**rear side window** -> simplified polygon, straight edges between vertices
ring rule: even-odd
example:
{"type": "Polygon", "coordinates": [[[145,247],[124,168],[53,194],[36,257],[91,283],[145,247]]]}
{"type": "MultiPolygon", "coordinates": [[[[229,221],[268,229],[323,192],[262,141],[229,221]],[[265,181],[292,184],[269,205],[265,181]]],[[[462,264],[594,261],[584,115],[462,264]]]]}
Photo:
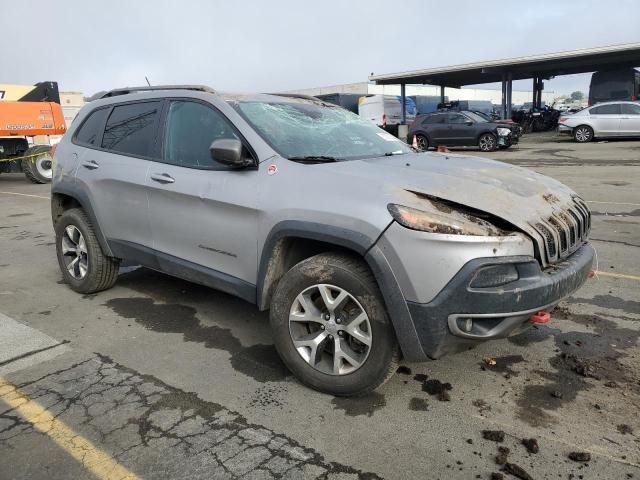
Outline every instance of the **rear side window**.
{"type": "Polygon", "coordinates": [[[613,115],[620,114],[621,112],[620,104],[612,104],[606,105],[597,106],[591,109],[590,112],[591,115],[597,114],[600,115],[613,115]]]}
{"type": "Polygon", "coordinates": [[[167,163],[190,168],[203,168],[226,169],[227,167],[213,160],[210,155],[209,148],[213,141],[221,139],[239,139],[230,124],[222,114],[212,108],[197,102],[185,101],[172,101],[167,116],[164,140],[164,158],[167,163]]]}
{"type": "Polygon", "coordinates": [[[626,115],[640,115],[640,105],[632,104],[622,104],[622,113],[626,115]]]}
{"type": "Polygon", "coordinates": [[[156,101],[130,104],[115,106],[107,121],[102,141],[102,148],[116,152],[141,156],[149,156],[154,138],[155,126],[162,102],[156,101]]]}
{"type": "Polygon", "coordinates": [[[443,115],[432,115],[428,117],[422,122],[422,125],[435,124],[440,124],[444,123],[445,116],[443,115]]]}
{"type": "Polygon", "coordinates": [[[81,126],[75,136],[76,142],[89,145],[96,146],[100,133],[109,110],[108,108],[104,108],[92,111],[81,126]]]}

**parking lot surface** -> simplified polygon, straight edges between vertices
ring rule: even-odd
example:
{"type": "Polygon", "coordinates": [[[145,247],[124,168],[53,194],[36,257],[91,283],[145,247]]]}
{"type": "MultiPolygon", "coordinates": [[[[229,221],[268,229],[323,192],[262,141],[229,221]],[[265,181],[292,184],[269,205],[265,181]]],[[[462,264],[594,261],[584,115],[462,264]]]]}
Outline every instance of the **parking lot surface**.
{"type": "Polygon", "coordinates": [[[140,268],[124,267],[114,288],[94,295],[77,295],[61,282],[49,212],[49,186],[29,184],[22,175],[0,175],[0,479],[154,478],[326,478],[331,479],[490,478],[491,472],[502,472],[509,478],[640,478],[640,347],[640,141],[612,141],[578,145],[549,133],[527,135],[516,148],[481,155],[534,169],[568,184],[588,201],[593,213],[592,242],[597,251],[599,274],[557,309],[549,326],[537,327],[510,339],[490,342],[470,351],[429,363],[404,365],[384,387],[364,398],[336,398],[312,391],[296,382],[279,360],[270,337],[267,314],[229,295],[140,268]],[[505,432],[502,443],[483,437],[483,429],[505,432]],[[521,440],[536,438],[538,453],[529,452],[521,440]],[[590,460],[572,461],[571,453],[590,454],[590,460]]]}

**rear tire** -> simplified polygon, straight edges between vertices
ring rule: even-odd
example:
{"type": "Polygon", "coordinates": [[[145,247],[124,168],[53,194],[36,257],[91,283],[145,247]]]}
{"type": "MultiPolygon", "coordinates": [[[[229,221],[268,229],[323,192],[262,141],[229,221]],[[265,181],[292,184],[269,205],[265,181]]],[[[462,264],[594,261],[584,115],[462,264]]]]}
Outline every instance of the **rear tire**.
{"type": "Polygon", "coordinates": [[[487,152],[491,152],[497,150],[497,140],[496,136],[490,133],[485,133],[480,136],[478,140],[478,145],[481,151],[487,152]]]}
{"type": "Polygon", "coordinates": [[[573,134],[574,140],[579,143],[586,143],[592,141],[594,137],[594,132],[592,128],[586,125],[580,125],[574,129],[573,134]]]}
{"type": "Polygon", "coordinates": [[[44,148],[41,146],[37,146],[32,149],[30,149],[25,152],[25,156],[34,154],[38,156],[22,160],[22,168],[27,178],[32,182],[38,184],[45,184],[51,182],[52,174],[52,166],[53,158],[50,152],[50,149],[44,148]]]}
{"type": "Polygon", "coordinates": [[[98,241],[93,227],[85,212],[80,208],[66,210],[57,221],[55,226],[57,258],[65,281],[74,291],[85,294],[93,293],[111,288],[117,279],[120,260],[105,255],[98,241]]]}
{"type": "Polygon", "coordinates": [[[429,148],[429,140],[426,136],[419,134],[416,135],[416,140],[417,146],[420,151],[427,151],[429,148]]]}
{"type": "Polygon", "coordinates": [[[325,253],[304,260],[289,270],[279,282],[271,302],[270,321],[276,348],[284,363],[301,382],[314,389],[338,396],[363,395],[372,391],[386,382],[396,370],[400,354],[394,331],[387,315],[380,291],[370,270],[362,259],[343,254],[325,253]]]}

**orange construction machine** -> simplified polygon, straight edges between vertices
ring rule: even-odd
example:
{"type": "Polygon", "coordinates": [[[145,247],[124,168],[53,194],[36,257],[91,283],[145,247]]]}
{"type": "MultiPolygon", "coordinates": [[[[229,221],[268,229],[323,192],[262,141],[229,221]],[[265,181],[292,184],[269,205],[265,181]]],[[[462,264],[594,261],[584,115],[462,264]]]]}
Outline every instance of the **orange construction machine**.
{"type": "Polygon", "coordinates": [[[35,183],[47,183],[51,181],[52,171],[52,154],[50,145],[33,145],[33,137],[40,136],[63,135],[66,131],[65,121],[60,102],[57,82],[42,82],[33,86],[11,85],[0,85],[0,172],[24,172],[27,178],[35,183]]]}

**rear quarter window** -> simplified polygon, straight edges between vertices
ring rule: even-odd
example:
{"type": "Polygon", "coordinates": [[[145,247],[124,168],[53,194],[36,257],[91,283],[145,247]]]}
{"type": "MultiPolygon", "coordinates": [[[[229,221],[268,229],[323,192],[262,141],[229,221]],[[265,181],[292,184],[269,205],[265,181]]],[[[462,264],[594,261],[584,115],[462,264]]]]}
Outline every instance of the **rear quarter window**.
{"type": "Polygon", "coordinates": [[[109,110],[109,108],[103,108],[91,112],[79,128],[74,138],[77,143],[96,146],[109,110]]]}

